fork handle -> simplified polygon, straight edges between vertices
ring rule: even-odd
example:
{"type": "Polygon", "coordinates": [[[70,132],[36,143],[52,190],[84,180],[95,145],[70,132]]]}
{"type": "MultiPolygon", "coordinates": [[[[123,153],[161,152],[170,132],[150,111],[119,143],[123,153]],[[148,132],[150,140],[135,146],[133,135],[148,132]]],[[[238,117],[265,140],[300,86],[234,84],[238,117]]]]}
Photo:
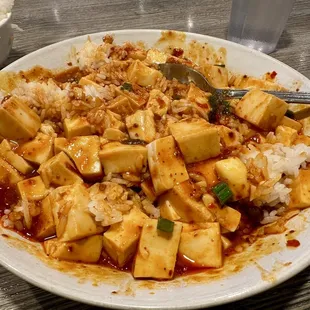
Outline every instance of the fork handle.
{"type": "MultiPolygon", "coordinates": [[[[287,102],[292,103],[301,103],[310,104],[310,93],[306,92],[290,92],[270,91],[263,91],[266,93],[274,95],[279,98],[287,102]]],[[[230,98],[234,98],[239,99],[243,97],[249,90],[229,90],[225,91],[225,97],[230,98]]]]}

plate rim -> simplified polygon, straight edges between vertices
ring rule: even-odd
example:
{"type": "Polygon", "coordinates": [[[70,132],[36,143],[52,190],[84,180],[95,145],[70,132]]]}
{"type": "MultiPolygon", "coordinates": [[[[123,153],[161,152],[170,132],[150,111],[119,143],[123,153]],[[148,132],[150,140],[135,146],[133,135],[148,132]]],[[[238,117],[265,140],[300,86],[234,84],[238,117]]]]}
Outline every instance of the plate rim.
{"type": "MultiPolygon", "coordinates": [[[[135,305],[134,309],[173,309],[177,310],[202,309],[208,307],[218,306],[245,299],[258,294],[269,290],[295,276],[310,265],[310,255],[308,259],[305,255],[297,265],[293,265],[289,268],[283,270],[274,282],[270,283],[262,280],[260,285],[256,286],[250,290],[244,291],[227,298],[223,297],[219,297],[211,303],[204,303],[188,305],[181,305],[164,308],[160,306],[153,306],[135,305]]],[[[69,294],[61,292],[61,287],[56,286],[50,287],[47,279],[43,282],[32,279],[30,274],[25,274],[17,268],[11,265],[6,259],[4,254],[0,252],[0,264],[12,273],[33,285],[56,295],[82,303],[112,309],[133,309],[133,305],[125,305],[105,300],[100,304],[90,299],[86,299],[75,294],[69,294]]],[[[3,68],[0,71],[5,71],[16,70],[15,68],[37,54],[46,53],[50,50],[57,48],[64,44],[68,44],[83,40],[93,36],[103,36],[107,34],[119,34],[136,33],[141,35],[141,33],[149,33],[157,35],[164,31],[169,31],[169,29],[124,29],[120,30],[111,30],[86,34],[73,37],[45,46],[22,57],[3,68]]],[[[231,46],[245,51],[274,62],[288,70],[293,71],[302,80],[308,83],[310,88],[310,79],[295,69],[269,55],[236,43],[224,39],[202,34],[175,30],[170,30],[173,31],[183,33],[188,37],[193,36],[207,42],[210,41],[216,42],[220,45],[222,41],[226,48],[231,46]]],[[[205,285],[211,285],[209,283],[205,285]]]]}
{"type": "Polygon", "coordinates": [[[292,70],[303,79],[307,80],[310,84],[310,79],[295,69],[291,67],[285,63],[267,54],[232,41],[207,35],[192,32],[178,31],[180,30],[158,29],[146,29],[143,28],[139,29],[132,29],[112,30],[90,33],[82,35],[77,36],[53,43],[38,49],[30,53],[25,55],[4,67],[0,71],[8,71],[13,67],[33,56],[38,53],[42,52],[42,50],[48,50],[56,47],[63,44],[72,42],[76,40],[87,39],[88,37],[95,36],[110,34],[125,34],[129,32],[132,33],[152,33],[156,34],[160,33],[164,31],[171,31],[175,32],[184,33],[186,37],[191,36],[210,39],[212,41],[225,42],[224,45],[230,45],[248,52],[263,58],[271,60],[282,66],[285,66],[286,69],[292,70]]]}

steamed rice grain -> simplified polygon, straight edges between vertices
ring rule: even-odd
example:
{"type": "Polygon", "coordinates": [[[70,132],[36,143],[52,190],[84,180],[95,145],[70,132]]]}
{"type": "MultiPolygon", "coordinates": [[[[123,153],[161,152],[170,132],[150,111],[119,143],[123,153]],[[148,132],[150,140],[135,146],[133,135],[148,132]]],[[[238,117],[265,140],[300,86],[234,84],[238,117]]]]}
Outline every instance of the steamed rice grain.
{"type": "Polygon", "coordinates": [[[246,164],[250,159],[254,159],[253,163],[257,165],[256,158],[263,155],[267,161],[268,177],[268,182],[267,180],[258,185],[257,189],[261,194],[256,197],[253,201],[256,206],[262,206],[266,204],[273,207],[279,204],[289,205],[291,188],[288,187],[292,182],[292,178],[298,177],[299,171],[300,168],[305,167],[310,160],[310,147],[303,144],[294,145],[289,147],[279,143],[274,144],[265,144],[261,146],[262,150],[257,146],[249,145],[247,150],[240,155],[241,160],[246,164]],[[270,180],[274,180],[274,182],[270,184],[270,180]]]}

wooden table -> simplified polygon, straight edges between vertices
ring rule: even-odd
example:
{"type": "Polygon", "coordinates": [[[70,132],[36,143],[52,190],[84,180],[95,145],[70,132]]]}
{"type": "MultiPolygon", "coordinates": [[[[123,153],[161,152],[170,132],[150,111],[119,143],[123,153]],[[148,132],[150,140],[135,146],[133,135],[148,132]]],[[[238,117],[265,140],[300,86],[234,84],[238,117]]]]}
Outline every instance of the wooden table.
{"type": "MultiPolygon", "coordinates": [[[[16,30],[13,49],[7,63],[8,64],[25,55],[47,45],[69,38],[84,34],[109,30],[143,28],[170,29],[200,33],[222,38],[226,36],[230,10],[230,1],[222,0],[168,0],[131,0],[115,0],[111,1],[103,0],[15,0],[16,4],[13,13],[13,20],[23,31],[16,30]]],[[[296,0],[295,6],[286,28],[281,38],[277,50],[271,55],[294,68],[310,79],[310,6],[308,0],[296,0]]],[[[0,267],[0,309],[7,310],[12,309],[91,309],[91,307],[58,297],[33,286],[0,267]]],[[[231,304],[226,308],[233,309],[310,309],[310,267],[290,280],[272,290],[245,300],[231,304]]],[[[226,309],[225,305],[216,309],[226,309]]]]}

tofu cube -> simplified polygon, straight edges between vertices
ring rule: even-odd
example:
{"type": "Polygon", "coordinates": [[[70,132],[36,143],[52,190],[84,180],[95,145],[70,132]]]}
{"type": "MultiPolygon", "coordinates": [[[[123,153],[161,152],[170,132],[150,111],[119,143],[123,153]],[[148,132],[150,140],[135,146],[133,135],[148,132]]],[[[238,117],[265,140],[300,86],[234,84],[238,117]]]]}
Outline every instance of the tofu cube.
{"type": "MultiPolygon", "coordinates": [[[[145,99],[136,95],[129,91],[127,91],[121,88],[122,87],[111,86],[114,90],[116,95],[118,96],[122,96],[126,97],[129,101],[132,107],[137,107],[138,110],[142,105],[146,104],[145,103],[145,99]]],[[[125,116],[124,114],[123,116],[125,116]]],[[[128,116],[128,113],[127,114],[128,116]]]]}
{"type": "Polygon", "coordinates": [[[223,88],[228,87],[228,72],[226,68],[214,65],[209,64],[205,64],[203,68],[203,72],[206,77],[211,84],[213,86],[217,88],[223,88]]]}
{"type": "Polygon", "coordinates": [[[71,185],[75,183],[82,183],[83,181],[77,172],[73,164],[69,158],[64,152],[60,152],[60,153],[53,157],[49,160],[41,165],[38,171],[46,187],[55,186],[55,187],[65,185],[71,185]]]}
{"type": "Polygon", "coordinates": [[[103,238],[103,246],[105,250],[119,267],[122,267],[133,257],[136,252],[137,246],[139,240],[142,227],[144,223],[148,218],[145,214],[135,207],[130,210],[128,214],[123,215],[123,220],[122,222],[111,225],[109,229],[104,233],[103,238]]]}
{"type": "Polygon", "coordinates": [[[36,176],[28,179],[26,179],[17,183],[17,187],[19,194],[21,198],[25,198],[29,201],[38,201],[43,199],[48,193],[48,192],[40,176],[36,176]]]}
{"type": "Polygon", "coordinates": [[[235,114],[239,117],[245,120],[263,130],[269,131],[275,129],[279,124],[282,120],[286,112],[288,107],[286,102],[278,98],[273,95],[265,93],[262,91],[257,89],[253,89],[248,92],[237,104],[235,110],[235,114]]]}
{"type": "Polygon", "coordinates": [[[99,156],[100,141],[98,136],[79,136],[67,140],[66,143],[61,138],[57,138],[57,147],[56,151],[61,150],[65,152],[72,160],[82,176],[87,179],[94,179],[102,177],[103,174],[99,156]]]}
{"type": "Polygon", "coordinates": [[[233,200],[236,201],[245,198],[249,197],[249,191],[250,187],[249,183],[247,179],[247,171],[246,167],[240,159],[236,157],[231,157],[226,159],[215,162],[215,169],[220,179],[221,180],[227,183],[233,194],[233,200]]]}
{"type": "Polygon", "coordinates": [[[156,195],[159,195],[168,190],[178,183],[188,180],[189,177],[186,169],[185,164],[176,147],[175,142],[172,136],[169,136],[156,140],[147,145],[148,155],[148,162],[153,184],[155,191],[156,195]]]}
{"type": "Polygon", "coordinates": [[[146,60],[152,63],[165,63],[167,60],[168,56],[167,54],[156,49],[149,49],[147,53],[146,60]]]}
{"type": "Polygon", "coordinates": [[[220,225],[227,230],[231,232],[235,232],[238,227],[241,219],[241,213],[238,211],[228,206],[226,206],[222,208],[218,208],[215,213],[216,214],[216,218],[220,225]]]}
{"type": "Polygon", "coordinates": [[[44,250],[48,256],[62,260],[73,261],[87,263],[96,263],[99,259],[101,255],[102,247],[102,235],[96,235],[94,236],[88,237],[80,240],[68,242],[61,242],[56,239],[51,239],[44,242],[44,250]]]}
{"type": "Polygon", "coordinates": [[[108,128],[104,130],[103,138],[104,138],[108,140],[115,141],[120,141],[126,139],[127,135],[118,129],[114,128],[108,128]]]}
{"type": "Polygon", "coordinates": [[[63,123],[65,136],[68,139],[78,136],[88,136],[92,134],[91,130],[91,126],[85,117],[77,117],[70,119],[66,118],[63,123]]]}
{"type": "Polygon", "coordinates": [[[54,154],[56,155],[60,153],[61,152],[65,152],[68,145],[68,140],[66,138],[60,137],[59,138],[55,138],[54,141],[54,154]]]}
{"type": "Polygon", "coordinates": [[[219,159],[208,159],[210,160],[203,161],[189,165],[188,165],[187,169],[189,173],[193,173],[200,174],[205,178],[208,188],[210,188],[217,184],[219,181],[218,177],[215,170],[215,165],[218,160],[219,159]]]}
{"type": "Polygon", "coordinates": [[[150,202],[154,202],[156,200],[156,196],[153,184],[151,179],[150,178],[145,180],[141,183],[141,188],[144,193],[147,197],[150,202]]]}
{"type": "Polygon", "coordinates": [[[73,186],[66,186],[60,187],[52,191],[50,195],[50,199],[52,207],[53,216],[55,221],[57,238],[61,241],[72,241],[81,239],[93,235],[97,234],[97,226],[94,218],[88,210],[89,195],[84,185],[80,184],[76,184],[73,186]]]}
{"type": "Polygon", "coordinates": [[[16,97],[11,95],[8,99],[1,103],[0,110],[0,135],[7,139],[10,139],[18,141],[23,140],[28,140],[34,137],[39,129],[41,124],[40,117],[31,109],[27,105],[16,97]]]}
{"type": "Polygon", "coordinates": [[[168,233],[158,230],[157,229],[157,220],[153,219],[148,219],[143,226],[137,252],[134,263],[133,272],[133,277],[138,278],[170,279],[173,277],[177,253],[181,236],[182,224],[177,222],[174,223],[174,228],[172,233],[168,233]]]}
{"type": "Polygon", "coordinates": [[[119,173],[130,172],[134,174],[140,174],[143,168],[145,168],[147,163],[147,150],[145,146],[137,145],[130,145],[124,144],[117,142],[110,142],[103,146],[99,153],[99,157],[104,168],[105,174],[112,173],[119,173]]]}
{"type": "Polygon", "coordinates": [[[190,222],[200,223],[201,222],[213,222],[214,218],[213,214],[209,210],[200,200],[200,196],[196,198],[194,194],[198,192],[197,188],[191,181],[186,181],[176,185],[166,193],[159,198],[159,206],[161,211],[162,206],[165,211],[165,206],[168,202],[172,207],[175,211],[179,217],[180,221],[189,223],[190,222]]]}
{"type": "Polygon", "coordinates": [[[238,227],[241,219],[241,213],[238,211],[228,206],[220,207],[215,200],[214,197],[208,194],[204,194],[202,198],[202,200],[204,204],[210,211],[215,217],[217,222],[221,225],[221,227],[230,232],[234,232],[238,227]]]}
{"type": "Polygon", "coordinates": [[[155,89],[154,89],[150,91],[150,93],[149,98],[146,107],[148,108],[147,109],[151,110],[154,114],[159,116],[161,117],[166,114],[170,106],[170,99],[166,96],[159,90],[155,89]]]}
{"type": "Polygon", "coordinates": [[[216,127],[218,130],[220,138],[221,143],[223,147],[228,148],[232,148],[237,146],[241,144],[242,141],[243,143],[243,137],[235,130],[234,130],[222,125],[217,125],[216,127]]]}
{"type": "Polygon", "coordinates": [[[220,139],[219,134],[217,128],[211,127],[209,123],[201,119],[192,119],[192,120],[175,123],[169,125],[170,130],[173,136],[176,140],[179,146],[184,157],[184,159],[187,164],[197,162],[218,156],[220,153],[220,139]]]}
{"type": "Polygon", "coordinates": [[[25,175],[31,173],[34,169],[29,163],[20,156],[13,151],[12,150],[11,146],[7,139],[5,139],[1,142],[0,147],[0,156],[10,164],[17,170],[21,173],[25,175]]]}
{"type": "MultiPolygon", "coordinates": [[[[80,68],[77,66],[71,66],[63,69],[49,70],[48,75],[52,78],[57,82],[64,83],[71,82],[80,78],[82,74],[80,68]]],[[[43,79],[47,77],[47,74],[43,72],[41,78],[39,75],[40,79],[34,72],[34,78],[39,79],[37,80],[43,79]]],[[[42,70],[47,70],[48,69],[44,69],[42,70]]]]}
{"type": "Polygon", "coordinates": [[[5,183],[14,184],[15,184],[23,180],[23,178],[15,168],[11,166],[11,165],[1,158],[0,159],[0,180],[5,183]]]}
{"type": "Polygon", "coordinates": [[[232,246],[232,242],[227,238],[223,236],[221,236],[222,245],[224,250],[225,250],[231,247],[232,246]]]}
{"type": "Polygon", "coordinates": [[[176,221],[181,219],[181,218],[177,213],[169,201],[170,200],[165,200],[160,206],[160,216],[163,218],[167,219],[171,221],[176,221]]]}
{"type": "Polygon", "coordinates": [[[298,177],[294,179],[292,184],[289,186],[293,189],[290,193],[290,199],[289,208],[305,208],[310,206],[310,170],[300,170],[299,173],[298,177]]]}
{"type": "Polygon", "coordinates": [[[53,216],[51,203],[50,201],[50,197],[48,196],[41,201],[41,208],[39,216],[37,217],[37,221],[33,228],[34,228],[34,233],[36,238],[40,240],[44,240],[46,238],[56,235],[56,228],[53,216]]]}
{"type": "Polygon", "coordinates": [[[205,229],[198,229],[193,231],[187,232],[182,232],[180,241],[179,250],[179,254],[187,264],[196,267],[207,267],[220,268],[223,264],[222,243],[221,238],[220,227],[219,223],[210,223],[210,227],[205,229]]]}
{"type": "Polygon", "coordinates": [[[200,223],[183,223],[182,232],[186,233],[188,232],[192,232],[201,229],[205,229],[214,228],[214,224],[218,224],[217,223],[207,222],[202,222],[200,223]]]}
{"type": "Polygon", "coordinates": [[[124,130],[125,128],[125,124],[120,120],[122,119],[121,115],[115,113],[109,110],[106,110],[106,114],[104,116],[104,124],[105,128],[114,128],[120,130],[124,130]]]}
{"type": "Polygon", "coordinates": [[[148,143],[154,140],[155,138],[156,131],[155,126],[154,115],[152,111],[150,110],[138,110],[133,114],[129,116],[126,117],[126,125],[129,135],[131,139],[139,139],[148,142],[148,143]]]}
{"type": "Polygon", "coordinates": [[[192,83],[190,83],[189,91],[188,92],[187,96],[187,100],[203,106],[203,108],[207,110],[208,112],[211,108],[209,102],[209,97],[211,94],[212,93],[207,93],[203,91],[192,83]]]}
{"type": "Polygon", "coordinates": [[[293,129],[297,130],[298,133],[301,130],[302,126],[302,124],[301,123],[286,116],[285,115],[281,121],[280,121],[279,125],[281,125],[292,128],[293,129]]]}
{"type": "Polygon", "coordinates": [[[90,79],[87,77],[82,77],[79,81],[79,85],[84,86],[92,86],[99,91],[103,89],[103,87],[90,79]]]}
{"type": "Polygon", "coordinates": [[[122,115],[130,115],[140,108],[140,106],[136,101],[132,100],[129,99],[128,96],[123,96],[125,95],[121,94],[114,99],[109,102],[108,109],[115,113],[122,115]]]}
{"type": "Polygon", "coordinates": [[[134,48],[134,49],[128,51],[128,57],[133,59],[137,59],[141,60],[141,61],[146,59],[146,51],[138,48],[134,48]]]}
{"type": "Polygon", "coordinates": [[[161,72],[152,68],[150,68],[143,63],[139,60],[135,60],[129,67],[127,71],[127,75],[128,79],[130,82],[139,84],[141,86],[154,86],[157,82],[162,76],[161,72]]]}
{"type": "Polygon", "coordinates": [[[298,134],[296,130],[292,128],[285,126],[278,126],[276,129],[275,134],[276,132],[276,138],[279,143],[281,143],[286,146],[291,146],[296,139],[298,134]]]}
{"type": "Polygon", "coordinates": [[[238,75],[234,80],[232,86],[233,86],[237,89],[242,89],[257,88],[263,90],[286,91],[284,90],[287,90],[283,87],[273,82],[265,80],[260,79],[262,78],[257,78],[245,75],[238,75]]]}
{"type": "Polygon", "coordinates": [[[53,137],[44,134],[39,132],[33,140],[25,143],[21,145],[20,146],[16,151],[19,155],[20,155],[25,159],[36,165],[40,165],[45,162],[53,156],[53,137]]]}

